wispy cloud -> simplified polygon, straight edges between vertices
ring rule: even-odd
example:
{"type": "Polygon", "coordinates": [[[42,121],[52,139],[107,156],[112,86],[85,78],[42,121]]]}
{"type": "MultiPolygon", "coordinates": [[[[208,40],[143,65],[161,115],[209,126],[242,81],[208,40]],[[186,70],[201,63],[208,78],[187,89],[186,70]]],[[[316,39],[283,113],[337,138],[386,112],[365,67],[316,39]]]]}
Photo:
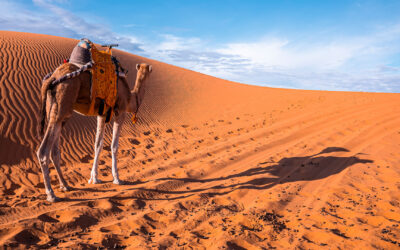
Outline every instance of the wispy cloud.
{"type": "Polygon", "coordinates": [[[117,34],[108,27],[103,24],[92,23],[57,5],[58,2],[63,0],[54,1],[40,0],[33,0],[34,5],[38,10],[31,10],[22,5],[9,1],[0,0],[0,4],[2,11],[2,15],[0,18],[0,29],[22,31],[55,35],[68,37],[78,39],[83,37],[87,37],[98,43],[118,42],[124,49],[137,53],[142,51],[138,37],[117,34]]]}
{"type": "Polygon", "coordinates": [[[57,18],[59,24],[61,21],[61,27],[67,29],[76,34],[76,38],[87,37],[92,39],[97,42],[113,43],[117,42],[124,48],[128,50],[138,52],[143,51],[140,47],[139,39],[135,37],[131,36],[120,35],[115,33],[111,31],[111,29],[103,24],[91,23],[80,17],[52,3],[52,1],[40,0],[33,0],[34,3],[39,6],[48,10],[51,14],[53,16],[57,18]]]}

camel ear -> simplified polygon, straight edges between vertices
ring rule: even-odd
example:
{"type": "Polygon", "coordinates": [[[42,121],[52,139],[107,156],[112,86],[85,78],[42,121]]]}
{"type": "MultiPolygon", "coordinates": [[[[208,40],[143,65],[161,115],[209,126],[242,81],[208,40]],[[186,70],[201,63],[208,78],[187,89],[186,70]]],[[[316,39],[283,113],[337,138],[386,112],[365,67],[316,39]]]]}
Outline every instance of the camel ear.
{"type": "Polygon", "coordinates": [[[140,64],[136,64],[136,69],[139,70],[140,68],[140,64]]]}
{"type": "Polygon", "coordinates": [[[153,72],[152,71],[152,65],[149,65],[149,73],[153,72]]]}

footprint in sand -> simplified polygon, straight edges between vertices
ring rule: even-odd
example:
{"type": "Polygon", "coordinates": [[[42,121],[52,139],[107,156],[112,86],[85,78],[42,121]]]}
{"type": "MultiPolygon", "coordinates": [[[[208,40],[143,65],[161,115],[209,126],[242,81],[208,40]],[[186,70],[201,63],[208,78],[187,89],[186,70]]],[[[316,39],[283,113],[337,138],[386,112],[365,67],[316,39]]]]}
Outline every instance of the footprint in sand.
{"type": "Polygon", "coordinates": [[[93,158],[88,154],[86,155],[80,159],[82,163],[89,163],[89,161],[93,158]]]}
{"type": "Polygon", "coordinates": [[[141,142],[136,139],[130,138],[128,139],[131,144],[137,145],[141,144],[139,143],[141,142]]]}
{"type": "Polygon", "coordinates": [[[23,230],[14,236],[15,241],[22,244],[28,245],[32,245],[38,243],[40,240],[41,239],[30,230],[25,229],[23,230]]]}
{"type": "Polygon", "coordinates": [[[37,218],[43,222],[57,223],[60,221],[58,220],[53,218],[46,214],[42,214],[37,217],[37,218]]]}
{"type": "Polygon", "coordinates": [[[138,199],[137,200],[133,200],[129,205],[130,205],[135,209],[144,209],[146,206],[146,202],[142,201],[144,200],[138,199]]]}

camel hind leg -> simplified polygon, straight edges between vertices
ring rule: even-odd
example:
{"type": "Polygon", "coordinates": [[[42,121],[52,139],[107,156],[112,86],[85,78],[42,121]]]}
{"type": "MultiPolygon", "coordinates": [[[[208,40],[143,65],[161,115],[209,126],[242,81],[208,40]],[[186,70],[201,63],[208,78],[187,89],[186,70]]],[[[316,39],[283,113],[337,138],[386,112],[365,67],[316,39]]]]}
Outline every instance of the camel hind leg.
{"type": "Polygon", "coordinates": [[[51,151],[51,158],[50,158],[57,171],[58,177],[60,184],[60,189],[63,191],[70,191],[71,189],[68,185],[64,178],[63,174],[60,167],[60,151],[59,147],[60,137],[60,133],[55,135],[56,138],[55,139],[54,144],[51,151]]]}
{"type": "Polygon", "coordinates": [[[42,142],[37,152],[37,156],[41,167],[44,180],[44,183],[47,196],[47,201],[54,202],[60,200],[55,195],[50,183],[49,168],[50,153],[55,142],[59,136],[61,132],[61,122],[53,123],[55,122],[50,122],[47,128],[42,142]]]}

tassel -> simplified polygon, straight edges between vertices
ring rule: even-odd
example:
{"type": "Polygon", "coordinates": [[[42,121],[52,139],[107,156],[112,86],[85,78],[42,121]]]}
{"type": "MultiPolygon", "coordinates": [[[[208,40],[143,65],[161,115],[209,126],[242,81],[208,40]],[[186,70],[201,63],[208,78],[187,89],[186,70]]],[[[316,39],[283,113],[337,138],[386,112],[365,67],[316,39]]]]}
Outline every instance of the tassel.
{"type": "Polygon", "coordinates": [[[131,119],[134,125],[137,121],[137,119],[136,114],[133,114],[131,119]]]}

